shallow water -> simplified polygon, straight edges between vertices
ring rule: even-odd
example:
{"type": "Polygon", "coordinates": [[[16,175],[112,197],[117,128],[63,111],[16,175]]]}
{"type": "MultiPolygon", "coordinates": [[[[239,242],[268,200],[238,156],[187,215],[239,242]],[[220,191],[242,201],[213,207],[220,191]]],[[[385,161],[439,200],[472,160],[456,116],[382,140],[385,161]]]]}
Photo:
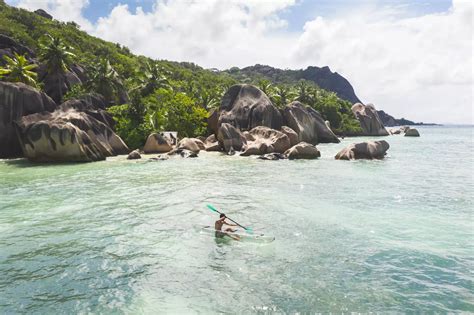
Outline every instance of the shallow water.
{"type": "Polygon", "coordinates": [[[177,159],[156,162],[128,161],[122,156],[90,164],[34,165],[22,160],[0,161],[0,313],[30,312],[41,313],[205,313],[296,312],[465,311],[474,312],[473,277],[474,258],[473,183],[473,127],[420,127],[421,138],[385,137],[391,146],[387,158],[381,161],[337,161],[332,158],[345,145],[366,139],[346,139],[340,144],[319,145],[323,158],[313,161],[263,161],[251,158],[221,156],[217,153],[203,153],[196,159],[177,159]],[[193,224],[210,224],[218,217],[204,206],[209,203],[221,208],[237,221],[277,238],[273,243],[264,245],[241,242],[216,242],[213,237],[194,232],[193,224]]]}

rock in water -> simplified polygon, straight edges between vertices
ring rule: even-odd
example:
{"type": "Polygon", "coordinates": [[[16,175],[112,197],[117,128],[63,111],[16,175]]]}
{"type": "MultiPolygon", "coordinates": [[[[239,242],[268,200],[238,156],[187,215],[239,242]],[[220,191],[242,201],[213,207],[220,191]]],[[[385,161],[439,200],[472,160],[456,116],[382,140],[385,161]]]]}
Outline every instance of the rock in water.
{"type": "Polygon", "coordinates": [[[213,134],[208,137],[207,136],[205,143],[204,141],[206,151],[220,151],[221,149],[219,144],[214,134],[213,134]]]}
{"type": "Polygon", "coordinates": [[[294,130],[287,126],[282,126],[281,131],[282,132],[287,135],[290,141],[290,146],[293,146],[300,142],[299,141],[298,135],[294,130]]]}
{"type": "Polygon", "coordinates": [[[236,128],[232,125],[228,123],[222,123],[218,130],[218,135],[217,137],[220,147],[224,149],[225,152],[229,152],[232,148],[234,150],[241,151],[246,144],[246,140],[242,133],[236,128]]]}
{"type": "Polygon", "coordinates": [[[32,87],[21,83],[16,83],[0,82],[0,158],[7,158],[18,157],[22,155],[22,151],[20,143],[16,133],[15,121],[19,120],[23,116],[46,111],[53,112],[57,106],[55,102],[44,93],[39,91],[32,87]]]}
{"type": "Polygon", "coordinates": [[[284,154],[289,159],[315,159],[320,157],[321,156],[320,151],[313,145],[305,142],[301,142],[287,150],[284,154]]]}
{"type": "Polygon", "coordinates": [[[267,153],[269,154],[262,155],[258,157],[258,159],[267,160],[279,160],[288,158],[283,154],[279,153],[267,153]]]}
{"type": "Polygon", "coordinates": [[[420,135],[417,129],[413,128],[408,128],[410,129],[406,129],[405,134],[404,136],[409,137],[420,137],[420,135]]]}
{"type": "Polygon", "coordinates": [[[368,136],[388,136],[389,134],[385,128],[373,104],[364,105],[360,103],[357,103],[352,106],[352,111],[353,113],[360,123],[361,127],[363,130],[363,135],[368,136]]]}
{"type": "Polygon", "coordinates": [[[286,106],[283,112],[284,119],[287,125],[296,132],[298,136],[298,140],[313,144],[324,143],[339,143],[340,141],[337,137],[326,124],[319,112],[308,106],[304,106],[301,102],[295,101],[286,106]]]}
{"type": "Polygon", "coordinates": [[[335,159],[342,160],[365,159],[382,159],[385,155],[390,146],[384,139],[380,141],[371,141],[354,144],[352,144],[340,151],[335,157],[335,159]]]}
{"type": "Polygon", "coordinates": [[[249,136],[247,139],[247,147],[245,149],[240,156],[259,155],[276,152],[277,153],[283,153],[291,147],[289,139],[287,135],[282,132],[263,126],[259,126],[254,128],[249,132],[249,136]],[[250,142],[248,139],[254,139],[250,142]]]}
{"type": "Polygon", "coordinates": [[[229,123],[242,131],[246,130],[250,130],[258,126],[264,126],[278,130],[282,127],[282,118],[280,113],[267,96],[261,90],[254,86],[245,84],[239,84],[231,87],[224,95],[220,106],[220,114],[218,120],[218,127],[225,123],[229,123]]]}
{"type": "Polygon", "coordinates": [[[127,159],[131,160],[136,159],[141,159],[141,156],[138,150],[133,150],[135,151],[130,152],[128,156],[127,155],[127,159]]]}
{"type": "Polygon", "coordinates": [[[177,148],[180,150],[188,150],[193,152],[197,154],[201,151],[199,150],[205,150],[205,146],[203,142],[200,140],[196,138],[184,138],[178,143],[177,148]]]}
{"type": "Polygon", "coordinates": [[[144,149],[145,154],[158,153],[164,153],[168,152],[172,150],[172,148],[171,144],[167,141],[165,137],[158,133],[153,133],[148,136],[148,137],[145,144],[144,149]]]}
{"type": "Polygon", "coordinates": [[[86,162],[104,160],[107,156],[111,156],[121,154],[126,154],[130,151],[121,138],[116,135],[108,126],[89,115],[85,113],[72,110],[66,112],[58,110],[52,113],[48,113],[34,114],[22,117],[18,122],[19,131],[18,133],[23,152],[25,157],[32,161],[43,162],[86,162]]]}

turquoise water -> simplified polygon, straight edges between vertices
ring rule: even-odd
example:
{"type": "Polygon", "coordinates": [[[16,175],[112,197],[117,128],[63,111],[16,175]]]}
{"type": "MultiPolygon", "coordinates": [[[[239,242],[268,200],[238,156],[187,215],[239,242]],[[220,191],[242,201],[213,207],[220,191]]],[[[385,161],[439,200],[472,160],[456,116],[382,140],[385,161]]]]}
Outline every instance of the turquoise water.
{"type": "Polygon", "coordinates": [[[315,161],[263,161],[251,158],[221,156],[217,153],[202,153],[198,159],[178,159],[158,162],[128,161],[123,157],[111,158],[103,162],[63,165],[33,165],[21,160],[0,161],[0,313],[32,312],[37,313],[239,313],[353,312],[474,311],[473,280],[474,259],[473,182],[473,127],[425,127],[420,129],[421,138],[385,137],[391,146],[387,158],[381,161],[335,161],[332,156],[348,143],[365,140],[347,138],[340,144],[318,145],[323,157],[315,161]],[[193,224],[211,224],[217,217],[204,206],[208,203],[223,208],[230,217],[252,228],[277,237],[273,243],[265,245],[241,242],[216,242],[213,237],[194,232],[193,224]]]}

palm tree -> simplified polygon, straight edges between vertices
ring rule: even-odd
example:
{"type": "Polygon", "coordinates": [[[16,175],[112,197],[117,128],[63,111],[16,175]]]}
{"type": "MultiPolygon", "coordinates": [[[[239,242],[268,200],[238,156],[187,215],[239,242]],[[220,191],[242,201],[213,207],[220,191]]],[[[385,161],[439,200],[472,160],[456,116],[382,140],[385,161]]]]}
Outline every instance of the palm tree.
{"type": "Polygon", "coordinates": [[[6,62],[5,68],[0,68],[0,78],[12,82],[21,82],[37,88],[37,73],[31,70],[36,69],[37,65],[29,62],[25,56],[14,53],[14,57],[10,58],[9,56],[5,55],[3,57],[6,62]]]}
{"type": "Polygon", "coordinates": [[[137,87],[139,88],[143,97],[147,96],[152,93],[155,89],[162,88],[171,89],[168,79],[165,75],[165,72],[158,64],[154,63],[147,62],[144,69],[145,77],[144,79],[141,79],[141,84],[137,87]]]}
{"type": "Polygon", "coordinates": [[[310,87],[306,81],[302,80],[297,84],[296,89],[297,87],[297,100],[303,103],[308,103],[309,101],[309,97],[310,87]]]}
{"type": "Polygon", "coordinates": [[[259,80],[257,84],[258,88],[267,95],[270,93],[271,93],[272,83],[269,81],[265,79],[261,79],[263,80],[259,80]]]}
{"type": "Polygon", "coordinates": [[[290,87],[286,86],[278,86],[275,88],[275,92],[272,100],[277,106],[281,107],[285,106],[287,103],[295,97],[295,94],[290,87]]]}
{"type": "Polygon", "coordinates": [[[100,58],[98,62],[93,65],[90,70],[90,76],[89,80],[87,84],[91,90],[103,95],[106,100],[110,103],[116,100],[118,92],[124,89],[123,84],[118,74],[115,70],[111,65],[108,59],[104,58],[100,58]]]}
{"type": "Polygon", "coordinates": [[[47,33],[48,40],[40,44],[40,58],[46,65],[48,74],[62,74],[68,71],[73,62],[75,55],[71,52],[72,48],[68,46],[58,37],[53,37],[47,33]]]}

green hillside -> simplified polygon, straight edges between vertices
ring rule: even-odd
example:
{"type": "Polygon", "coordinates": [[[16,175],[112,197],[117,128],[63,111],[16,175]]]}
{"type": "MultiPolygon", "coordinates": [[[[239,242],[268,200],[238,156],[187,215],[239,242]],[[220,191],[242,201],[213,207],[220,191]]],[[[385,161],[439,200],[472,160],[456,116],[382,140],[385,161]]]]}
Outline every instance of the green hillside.
{"type": "MultiPolygon", "coordinates": [[[[26,10],[11,7],[0,1],[0,33],[12,38],[33,51],[35,56],[30,56],[29,60],[39,64],[38,69],[49,64],[45,52],[45,44],[52,38],[57,39],[62,48],[72,53],[72,61],[67,66],[77,64],[83,67],[88,78],[83,84],[76,85],[62,98],[65,100],[92,92],[103,94],[110,103],[109,111],[117,122],[115,127],[117,132],[131,148],[142,146],[148,134],[154,131],[167,130],[177,130],[181,136],[195,136],[207,134],[206,118],[210,109],[218,107],[222,96],[231,85],[242,82],[255,84],[269,96],[276,106],[281,107],[294,100],[298,100],[320,111],[323,117],[328,120],[336,133],[352,134],[360,130],[358,122],[354,118],[350,109],[351,103],[341,99],[334,93],[320,88],[312,81],[289,77],[285,80],[274,80],[256,73],[248,75],[243,79],[239,70],[219,71],[207,70],[192,63],[181,63],[163,60],[156,60],[132,54],[127,47],[105,41],[89,35],[73,22],[65,23],[48,19],[26,10]],[[129,101],[122,105],[117,94],[124,92],[129,95],[129,101]]],[[[2,80],[12,80],[12,76],[3,75],[2,80]]],[[[6,67],[6,61],[2,60],[2,67],[6,67]]],[[[42,82],[38,82],[39,89],[43,86],[42,82]]]]}

